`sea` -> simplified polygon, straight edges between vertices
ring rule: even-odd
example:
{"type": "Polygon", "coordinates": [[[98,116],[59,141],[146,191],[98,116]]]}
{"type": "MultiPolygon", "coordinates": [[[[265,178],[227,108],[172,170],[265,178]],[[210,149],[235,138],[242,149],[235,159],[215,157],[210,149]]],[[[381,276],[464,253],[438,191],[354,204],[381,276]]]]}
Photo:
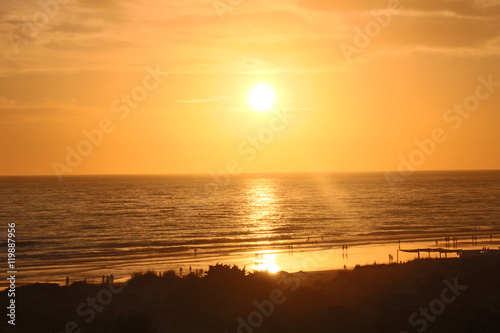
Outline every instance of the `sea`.
{"type": "Polygon", "coordinates": [[[330,173],[211,175],[129,175],[67,176],[60,180],[53,176],[0,176],[0,239],[7,266],[6,243],[8,223],[15,223],[16,265],[19,281],[40,282],[63,281],[66,276],[82,279],[97,279],[104,274],[114,273],[117,278],[124,278],[133,273],[150,269],[163,270],[183,265],[197,267],[217,262],[228,263],[246,253],[258,253],[262,251],[307,251],[313,249],[415,240],[440,240],[447,236],[469,238],[471,234],[498,235],[500,231],[500,171],[420,171],[402,178],[396,183],[388,181],[386,173],[330,173]]]}

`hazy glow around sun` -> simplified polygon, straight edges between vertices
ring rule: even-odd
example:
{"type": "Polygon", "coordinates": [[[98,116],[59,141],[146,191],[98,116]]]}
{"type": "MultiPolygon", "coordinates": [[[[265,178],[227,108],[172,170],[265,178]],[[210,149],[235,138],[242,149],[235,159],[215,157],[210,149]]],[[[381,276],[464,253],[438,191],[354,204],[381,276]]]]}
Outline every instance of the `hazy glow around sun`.
{"type": "Polygon", "coordinates": [[[261,83],[254,86],[249,93],[247,102],[249,103],[252,110],[257,111],[268,111],[273,110],[276,98],[274,90],[270,86],[266,84],[261,83]]]}

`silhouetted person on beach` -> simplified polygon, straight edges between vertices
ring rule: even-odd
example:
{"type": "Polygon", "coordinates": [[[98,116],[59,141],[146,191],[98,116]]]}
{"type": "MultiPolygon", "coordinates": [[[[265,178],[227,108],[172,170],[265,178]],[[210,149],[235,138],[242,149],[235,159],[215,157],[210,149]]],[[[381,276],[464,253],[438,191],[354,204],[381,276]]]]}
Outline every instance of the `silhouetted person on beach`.
{"type": "Polygon", "coordinates": [[[180,275],[182,278],[183,273],[183,269],[181,266],[179,272],[180,270],[180,275]]]}
{"type": "Polygon", "coordinates": [[[69,276],[67,276],[65,280],[65,286],[69,286],[69,276]]]}
{"type": "Polygon", "coordinates": [[[114,276],[115,275],[111,274],[109,280],[111,285],[112,284],[114,283],[114,276]]]}
{"type": "Polygon", "coordinates": [[[104,283],[109,284],[109,275],[106,275],[106,282],[104,283]]]}
{"type": "Polygon", "coordinates": [[[190,275],[192,272],[192,268],[193,267],[189,266],[189,271],[190,275]]]}
{"type": "Polygon", "coordinates": [[[101,279],[102,277],[102,284],[105,284],[105,275],[102,275],[101,279]]]}

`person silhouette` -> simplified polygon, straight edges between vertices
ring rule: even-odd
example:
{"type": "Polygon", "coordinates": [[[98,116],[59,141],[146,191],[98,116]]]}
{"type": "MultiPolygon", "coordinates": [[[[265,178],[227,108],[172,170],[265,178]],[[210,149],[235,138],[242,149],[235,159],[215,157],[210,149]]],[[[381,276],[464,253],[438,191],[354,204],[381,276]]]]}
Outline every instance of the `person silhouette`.
{"type": "Polygon", "coordinates": [[[112,285],[114,282],[114,276],[115,275],[111,274],[109,280],[112,285]]]}
{"type": "Polygon", "coordinates": [[[110,279],[109,275],[106,275],[106,282],[104,283],[109,284],[110,280],[110,279]]]}
{"type": "Polygon", "coordinates": [[[105,275],[103,274],[101,278],[102,280],[102,284],[105,284],[105,275]]]}
{"type": "Polygon", "coordinates": [[[65,286],[69,286],[69,276],[67,276],[65,280],[65,286]]]}

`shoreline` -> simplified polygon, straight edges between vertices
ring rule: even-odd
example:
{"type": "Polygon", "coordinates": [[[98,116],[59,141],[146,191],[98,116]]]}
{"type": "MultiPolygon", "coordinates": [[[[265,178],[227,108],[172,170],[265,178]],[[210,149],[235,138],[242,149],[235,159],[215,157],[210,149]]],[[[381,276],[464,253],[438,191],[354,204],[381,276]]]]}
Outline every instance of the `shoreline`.
{"type": "MultiPolygon", "coordinates": [[[[417,253],[406,253],[398,251],[400,243],[391,239],[377,242],[353,241],[341,244],[306,242],[280,246],[268,246],[262,245],[260,250],[252,250],[234,251],[223,253],[204,253],[188,258],[181,256],[174,258],[153,257],[146,260],[142,259],[119,260],[105,265],[97,269],[76,264],[67,265],[63,267],[57,266],[46,266],[30,267],[26,270],[32,275],[52,270],[50,274],[36,278],[24,278],[22,268],[17,275],[16,285],[21,286],[36,283],[56,283],[64,286],[65,277],[69,275],[72,282],[86,279],[90,283],[100,280],[101,275],[114,274],[117,282],[126,281],[133,273],[151,270],[159,272],[170,270],[179,271],[180,267],[184,267],[183,274],[188,274],[190,265],[193,271],[197,269],[208,269],[208,266],[218,263],[233,264],[251,271],[256,270],[267,270],[272,273],[283,271],[291,273],[302,271],[306,272],[340,270],[345,268],[352,269],[357,265],[378,264],[389,264],[389,253],[393,258],[392,262],[405,262],[417,258],[417,253]]],[[[500,237],[499,233],[494,233],[491,241],[489,235],[491,230],[477,230],[477,245],[472,245],[472,240],[464,237],[464,234],[458,236],[457,249],[471,250],[486,247],[497,250],[500,246],[500,237]]],[[[445,246],[444,235],[440,237],[411,239],[401,238],[401,249],[428,248],[439,248],[455,250],[455,248],[445,246]]],[[[6,281],[0,281],[0,290],[4,290],[7,285],[6,281]]],[[[429,254],[425,253],[423,257],[440,257],[437,253],[429,254]]],[[[451,254],[447,257],[458,257],[451,254]]]]}

